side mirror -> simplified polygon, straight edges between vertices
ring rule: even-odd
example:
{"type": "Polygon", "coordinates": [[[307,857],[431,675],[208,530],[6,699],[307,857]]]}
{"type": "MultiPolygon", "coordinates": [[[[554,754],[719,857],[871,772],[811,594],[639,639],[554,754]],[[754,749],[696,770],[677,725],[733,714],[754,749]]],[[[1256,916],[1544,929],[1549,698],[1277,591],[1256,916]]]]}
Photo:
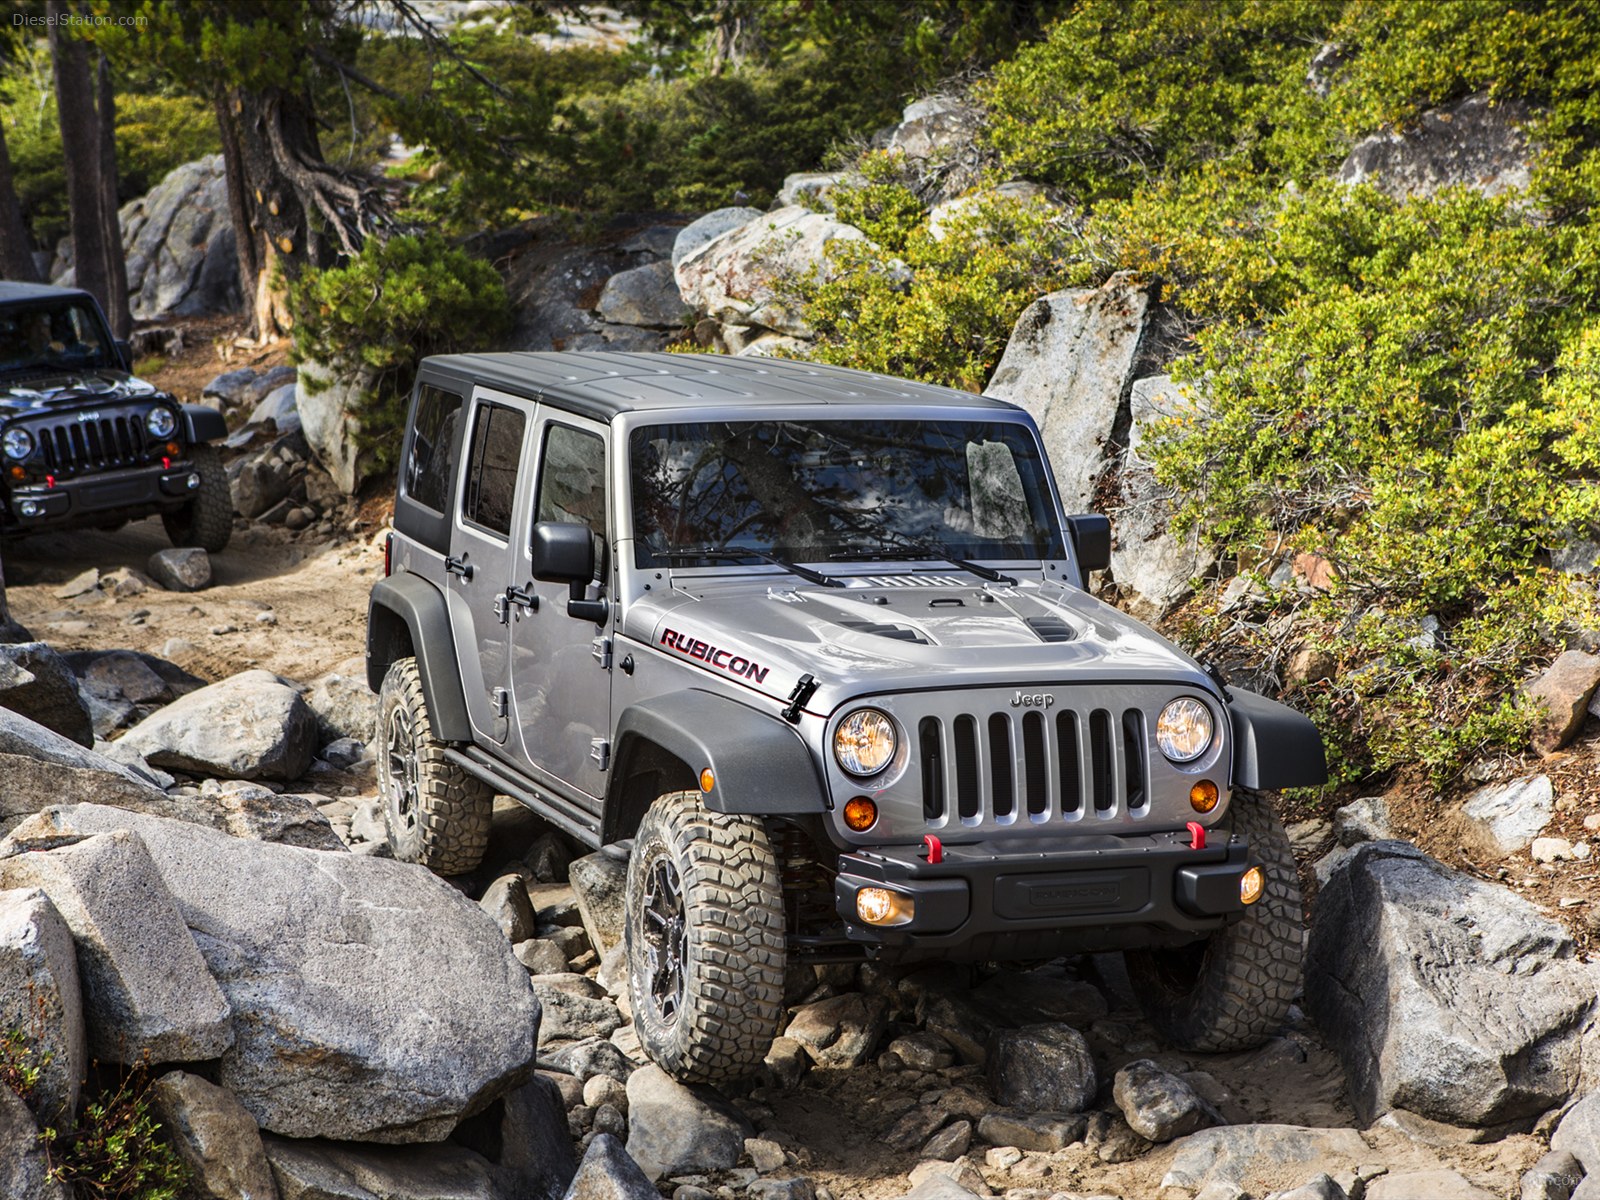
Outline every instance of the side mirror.
{"type": "Polygon", "coordinates": [[[131,373],[133,369],[133,353],[130,341],[123,339],[114,339],[114,350],[122,365],[122,369],[131,373]]]}
{"type": "Polygon", "coordinates": [[[567,522],[540,522],[534,525],[531,544],[532,570],[535,579],[546,582],[566,582],[569,586],[568,615],[602,624],[609,618],[609,605],[605,599],[590,600],[584,597],[589,584],[594,581],[598,559],[595,535],[583,524],[567,522]]]}
{"type": "Polygon", "coordinates": [[[1067,522],[1081,574],[1083,587],[1087,587],[1090,572],[1108,568],[1111,560],[1111,525],[1108,517],[1098,514],[1084,514],[1068,517],[1067,522]]]}

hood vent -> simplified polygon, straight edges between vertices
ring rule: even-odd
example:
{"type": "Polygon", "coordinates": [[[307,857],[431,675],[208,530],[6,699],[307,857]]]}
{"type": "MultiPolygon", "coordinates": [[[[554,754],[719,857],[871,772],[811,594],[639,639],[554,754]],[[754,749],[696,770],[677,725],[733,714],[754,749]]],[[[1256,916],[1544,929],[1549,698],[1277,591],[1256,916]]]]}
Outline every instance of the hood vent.
{"type": "Polygon", "coordinates": [[[873,622],[851,617],[832,617],[834,622],[852,631],[921,644],[929,644],[926,638],[912,628],[890,624],[873,622]]]}
{"type": "Polygon", "coordinates": [[[1075,630],[1059,617],[1047,615],[1024,618],[1026,625],[1043,641],[1049,643],[1069,642],[1075,640],[1077,635],[1075,630]]]}
{"type": "Polygon", "coordinates": [[[969,586],[960,577],[941,575],[909,574],[869,576],[858,577],[860,585],[890,588],[935,587],[958,587],[969,586]]]}

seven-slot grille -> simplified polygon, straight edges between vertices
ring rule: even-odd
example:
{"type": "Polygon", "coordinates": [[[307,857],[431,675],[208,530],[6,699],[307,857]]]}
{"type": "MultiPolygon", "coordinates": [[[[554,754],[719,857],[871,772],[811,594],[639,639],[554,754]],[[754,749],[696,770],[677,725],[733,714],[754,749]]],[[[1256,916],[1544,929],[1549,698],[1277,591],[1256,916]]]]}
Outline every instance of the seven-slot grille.
{"type": "Polygon", "coordinates": [[[1071,710],[1067,709],[921,717],[916,726],[916,745],[920,766],[924,818],[932,825],[981,825],[1139,816],[1148,811],[1150,801],[1145,712],[1137,708],[1071,710]]]}
{"type": "Polygon", "coordinates": [[[140,417],[133,414],[118,414],[32,427],[49,471],[61,475],[142,464],[152,460],[146,449],[145,431],[140,417]]]}

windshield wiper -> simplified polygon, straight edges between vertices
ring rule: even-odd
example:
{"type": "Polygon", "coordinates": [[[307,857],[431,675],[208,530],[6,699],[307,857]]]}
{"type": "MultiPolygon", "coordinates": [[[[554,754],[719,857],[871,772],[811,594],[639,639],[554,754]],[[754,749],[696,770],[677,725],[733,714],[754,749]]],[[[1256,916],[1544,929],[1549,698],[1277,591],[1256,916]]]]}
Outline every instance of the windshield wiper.
{"type": "Polygon", "coordinates": [[[1012,586],[1017,585],[1018,580],[987,566],[952,556],[942,542],[932,539],[917,538],[898,533],[884,533],[878,535],[881,541],[921,552],[986,580],[1012,586]]]}
{"type": "Polygon", "coordinates": [[[802,579],[826,587],[844,587],[840,580],[809,568],[801,566],[770,552],[753,548],[729,547],[708,547],[676,549],[656,552],[672,561],[699,558],[724,559],[755,558],[780,567],[802,579]]]}

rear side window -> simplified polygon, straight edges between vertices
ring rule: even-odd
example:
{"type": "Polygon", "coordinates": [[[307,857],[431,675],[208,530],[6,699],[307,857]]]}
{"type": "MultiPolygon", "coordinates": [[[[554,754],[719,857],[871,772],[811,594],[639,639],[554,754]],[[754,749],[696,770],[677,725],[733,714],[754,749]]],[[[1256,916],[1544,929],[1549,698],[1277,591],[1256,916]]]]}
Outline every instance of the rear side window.
{"type": "Polygon", "coordinates": [[[606,530],[606,483],[604,442],[599,436],[567,426],[552,423],[547,430],[541,464],[536,521],[574,522],[586,525],[593,531],[604,534],[606,530]]]}
{"type": "Polygon", "coordinates": [[[435,386],[425,384],[420,388],[413,425],[411,448],[404,467],[404,490],[412,500],[437,513],[444,513],[448,503],[451,468],[450,449],[455,440],[457,426],[461,419],[462,397],[435,386]]]}
{"type": "Polygon", "coordinates": [[[525,422],[524,412],[494,404],[482,404],[477,409],[471,440],[462,508],[463,518],[502,536],[509,536],[525,422]]]}

